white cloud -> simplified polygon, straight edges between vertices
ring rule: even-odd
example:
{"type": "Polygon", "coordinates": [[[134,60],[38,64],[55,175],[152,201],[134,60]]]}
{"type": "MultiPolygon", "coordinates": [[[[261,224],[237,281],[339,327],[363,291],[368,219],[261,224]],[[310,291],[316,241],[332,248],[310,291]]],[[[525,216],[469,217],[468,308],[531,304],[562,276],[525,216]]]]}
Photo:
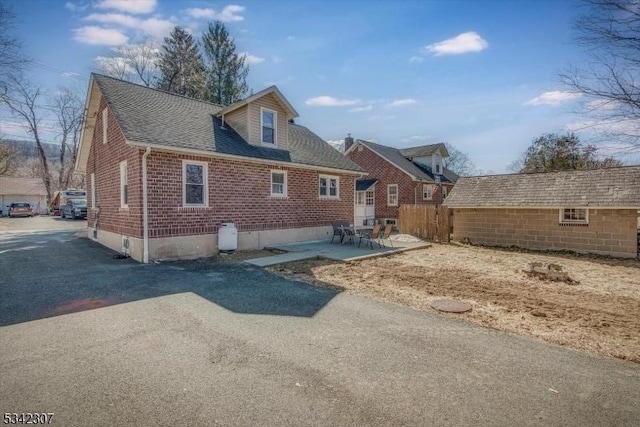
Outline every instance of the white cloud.
{"type": "Polygon", "coordinates": [[[167,35],[172,30],[175,25],[172,21],[155,18],[142,19],[129,15],[117,13],[107,13],[103,14],[91,14],[82,19],[86,21],[92,21],[107,24],[113,24],[129,28],[142,30],[144,32],[157,38],[161,38],[167,35]]]}
{"type": "Polygon", "coordinates": [[[95,7],[101,9],[113,9],[128,13],[139,14],[144,14],[151,13],[157,7],[157,0],[99,0],[95,3],[95,7]]]}
{"type": "Polygon", "coordinates": [[[472,31],[460,34],[452,38],[439,42],[428,45],[424,48],[425,52],[434,54],[436,56],[462,54],[472,52],[479,52],[485,49],[489,46],[488,42],[481,37],[478,33],[472,31]]]}
{"type": "Polygon", "coordinates": [[[417,56],[413,56],[409,58],[409,62],[412,63],[422,62],[424,59],[423,57],[417,56]]]}
{"type": "Polygon", "coordinates": [[[410,105],[415,104],[417,101],[415,99],[409,98],[404,98],[406,99],[401,99],[395,100],[388,104],[389,107],[398,107],[410,105]]]}
{"type": "Polygon", "coordinates": [[[325,106],[329,107],[340,106],[347,106],[354,105],[360,103],[360,99],[339,99],[329,96],[320,96],[312,98],[306,100],[304,104],[311,106],[325,106]]]}
{"type": "Polygon", "coordinates": [[[239,56],[244,56],[245,58],[245,64],[249,65],[256,64],[263,62],[265,58],[249,54],[250,53],[244,52],[246,53],[240,53],[239,56]]]}
{"type": "Polygon", "coordinates": [[[114,46],[125,45],[128,41],[128,37],[120,31],[115,29],[109,29],[93,26],[87,26],[79,28],[73,30],[75,34],[74,39],[75,40],[81,43],[90,44],[114,46]]]}
{"type": "Polygon", "coordinates": [[[127,27],[131,27],[134,28],[138,26],[141,20],[133,16],[117,13],[94,14],[96,13],[87,16],[82,19],[86,21],[91,21],[110,24],[115,24],[127,27]]]}
{"type": "Polygon", "coordinates": [[[81,12],[88,8],[89,4],[78,3],[74,3],[74,2],[69,1],[65,3],[65,8],[73,12],[81,12]]]}
{"type": "Polygon", "coordinates": [[[561,103],[573,100],[578,98],[582,95],[578,93],[567,92],[563,91],[548,91],[524,103],[524,105],[538,106],[543,105],[555,106],[559,106],[561,103]]]}
{"type": "Polygon", "coordinates": [[[348,111],[352,112],[364,112],[371,111],[373,107],[372,105],[368,105],[366,106],[353,108],[348,111]]]}
{"type": "Polygon", "coordinates": [[[223,22],[234,22],[243,21],[244,17],[240,15],[246,8],[238,5],[228,5],[223,8],[221,12],[217,12],[211,8],[190,8],[186,10],[187,14],[196,19],[212,19],[219,20],[223,22]]]}

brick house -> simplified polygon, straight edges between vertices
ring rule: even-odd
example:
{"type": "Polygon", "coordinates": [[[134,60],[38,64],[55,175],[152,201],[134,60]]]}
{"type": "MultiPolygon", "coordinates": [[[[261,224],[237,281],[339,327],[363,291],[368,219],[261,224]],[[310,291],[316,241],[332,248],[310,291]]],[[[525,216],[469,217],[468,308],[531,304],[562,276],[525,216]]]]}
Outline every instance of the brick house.
{"type": "Polygon", "coordinates": [[[134,259],[144,262],[159,259],[191,258],[211,255],[217,253],[217,234],[220,223],[233,222],[238,229],[238,249],[260,248],[272,244],[327,237],[332,220],[352,218],[355,180],[364,174],[360,167],[339,153],[307,128],[293,123],[298,114],[274,85],[231,106],[223,107],[92,73],[90,81],[76,171],[86,175],[89,237],[115,250],[123,251],[126,246],[134,259]]]}
{"type": "Polygon", "coordinates": [[[625,167],[578,171],[566,171],[530,174],[515,174],[460,178],[452,192],[445,201],[445,205],[454,210],[454,240],[493,246],[515,246],[532,249],[552,250],[567,250],[633,258],[638,256],[638,210],[640,206],[640,166],[625,167]]]}
{"type": "Polygon", "coordinates": [[[367,178],[358,180],[356,191],[355,221],[358,224],[374,218],[398,226],[399,206],[403,204],[440,204],[454,185],[458,176],[444,166],[449,155],[443,143],[400,149],[348,137],[345,140],[345,155],[367,172],[367,178]]]}

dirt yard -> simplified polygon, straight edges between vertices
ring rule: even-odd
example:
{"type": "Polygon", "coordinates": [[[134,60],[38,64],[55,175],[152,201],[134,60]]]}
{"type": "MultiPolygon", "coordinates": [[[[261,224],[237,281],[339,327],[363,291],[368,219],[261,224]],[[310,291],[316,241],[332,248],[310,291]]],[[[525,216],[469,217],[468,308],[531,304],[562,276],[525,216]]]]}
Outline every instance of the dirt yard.
{"type": "Polygon", "coordinates": [[[429,248],[386,257],[347,263],[324,260],[303,261],[272,267],[271,271],[316,285],[340,287],[347,292],[407,306],[424,311],[437,312],[428,305],[433,300],[445,297],[463,300],[472,304],[472,311],[462,314],[441,314],[463,319],[489,327],[529,336],[557,344],[640,363],[640,261],[618,260],[592,256],[556,255],[456,245],[436,244],[429,248]],[[535,261],[559,264],[569,275],[572,283],[548,281],[526,275],[523,271],[526,264],[535,261]]]}

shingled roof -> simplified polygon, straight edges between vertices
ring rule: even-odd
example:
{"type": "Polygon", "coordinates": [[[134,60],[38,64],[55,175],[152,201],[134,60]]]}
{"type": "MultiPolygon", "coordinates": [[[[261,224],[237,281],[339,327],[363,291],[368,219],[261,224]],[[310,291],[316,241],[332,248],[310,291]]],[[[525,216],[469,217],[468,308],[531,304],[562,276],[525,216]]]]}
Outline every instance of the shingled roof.
{"type": "Polygon", "coordinates": [[[398,149],[403,156],[412,158],[415,157],[430,156],[440,149],[448,156],[448,152],[444,143],[438,143],[434,144],[398,149]]]}
{"type": "Polygon", "coordinates": [[[262,147],[249,144],[227,124],[223,129],[217,116],[223,108],[218,105],[146,87],[97,74],[92,74],[93,79],[108,103],[127,141],[152,146],[160,146],[164,148],[186,149],[231,155],[352,171],[363,171],[360,167],[352,161],[339,153],[318,136],[303,126],[288,123],[288,150],[262,147]]]}
{"type": "Polygon", "coordinates": [[[0,176],[0,195],[25,196],[44,196],[47,194],[42,179],[38,178],[10,177],[12,176],[0,176]]]}
{"type": "Polygon", "coordinates": [[[469,177],[461,177],[443,204],[451,208],[462,207],[611,207],[640,208],[640,166],[622,167],[590,170],[521,174],[515,174],[469,177]]]}
{"type": "MultiPolygon", "coordinates": [[[[429,167],[415,163],[408,159],[403,150],[363,140],[357,139],[354,144],[359,143],[373,151],[404,172],[418,180],[434,182],[434,175],[429,167]]],[[[449,182],[454,183],[457,178],[456,174],[444,167],[441,177],[443,183],[449,182]]],[[[425,152],[431,150],[432,155],[440,145],[444,148],[443,144],[435,144],[432,146],[412,147],[410,152],[417,153],[419,148],[425,148],[420,156],[426,155],[425,152]],[[433,148],[427,149],[424,147],[431,147],[433,148]]]]}

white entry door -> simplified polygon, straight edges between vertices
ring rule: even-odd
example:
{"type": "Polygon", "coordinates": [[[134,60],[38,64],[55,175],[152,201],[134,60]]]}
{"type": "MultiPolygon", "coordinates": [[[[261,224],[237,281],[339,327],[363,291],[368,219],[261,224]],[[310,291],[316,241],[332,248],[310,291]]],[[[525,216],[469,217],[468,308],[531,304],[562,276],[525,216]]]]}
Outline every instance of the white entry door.
{"type": "Polygon", "coordinates": [[[366,191],[357,191],[356,196],[354,213],[355,213],[354,223],[356,226],[361,225],[366,225],[368,220],[373,220],[375,217],[375,192],[373,186],[366,191]]]}

